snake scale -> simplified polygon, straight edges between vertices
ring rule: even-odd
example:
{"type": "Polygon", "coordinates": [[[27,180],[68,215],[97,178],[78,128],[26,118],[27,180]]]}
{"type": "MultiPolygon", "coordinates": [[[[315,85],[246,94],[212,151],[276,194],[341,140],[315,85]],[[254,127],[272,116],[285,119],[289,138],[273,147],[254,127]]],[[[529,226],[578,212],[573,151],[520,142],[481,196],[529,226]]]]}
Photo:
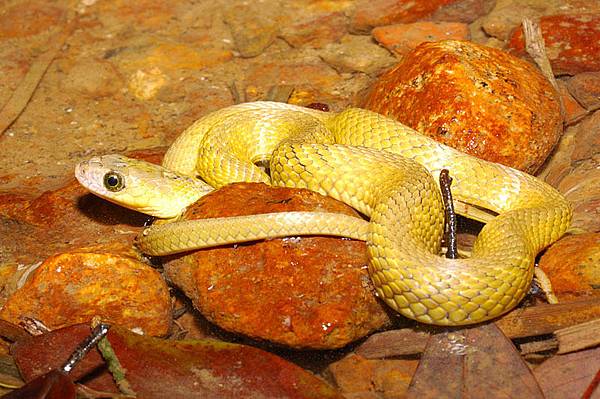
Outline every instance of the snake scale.
{"type": "Polygon", "coordinates": [[[75,168],[78,180],[92,192],[111,201],[164,219],[175,218],[190,204],[215,188],[234,182],[264,182],[277,186],[307,188],[343,201],[364,214],[368,220],[330,213],[296,212],[164,223],[148,227],[137,239],[138,248],[150,255],[162,255],[237,242],[292,235],[320,234],[350,237],[367,241],[370,275],[380,298],[402,315],[426,323],[438,325],[462,325],[480,322],[500,315],[515,307],[527,292],[532,278],[535,257],[538,252],[562,236],[569,226],[572,215],[571,205],[553,188],[532,176],[508,167],[478,159],[441,144],[391,119],[363,109],[350,108],[336,114],[282,103],[254,102],[235,105],[215,111],[198,120],[179,136],[166,153],[162,167],[116,155],[100,156],[81,163],[75,168]],[[455,203],[468,205],[456,209],[490,210],[495,217],[479,218],[487,222],[476,240],[470,258],[449,260],[440,256],[444,219],[444,211],[437,179],[442,168],[451,170],[455,203]],[[268,163],[270,175],[258,166],[268,163]]]}

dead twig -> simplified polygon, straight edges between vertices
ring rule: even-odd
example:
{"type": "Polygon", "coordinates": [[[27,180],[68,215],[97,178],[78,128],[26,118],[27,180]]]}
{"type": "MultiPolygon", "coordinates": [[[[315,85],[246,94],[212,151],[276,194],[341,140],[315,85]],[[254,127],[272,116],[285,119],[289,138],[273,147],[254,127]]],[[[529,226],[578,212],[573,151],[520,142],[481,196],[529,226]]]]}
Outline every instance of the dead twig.
{"type": "Polygon", "coordinates": [[[77,26],[78,22],[77,16],[72,18],[59,33],[49,39],[47,48],[33,63],[24,77],[0,112],[0,137],[16,120],[23,112],[33,95],[48,68],[66,41],[71,35],[77,26]]]}
{"type": "Polygon", "coordinates": [[[447,169],[442,169],[440,172],[439,180],[445,211],[445,227],[447,250],[445,256],[449,259],[455,259],[458,257],[457,242],[457,217],[454,208],[451,190],[450,188],[452,180],[447,169]]]}
{"type": "Polygon", "coordinates": [[[561,117],[565,120],[566,111],[561,97],[559,88],[553,73],[551,65],[547,56],[543,36],[539,25],[527,18],[523,18],[522,22],[525,44],[525,49],[539,67],[542,73],[554,88],[556,92],[560,107],[561,117]]]}

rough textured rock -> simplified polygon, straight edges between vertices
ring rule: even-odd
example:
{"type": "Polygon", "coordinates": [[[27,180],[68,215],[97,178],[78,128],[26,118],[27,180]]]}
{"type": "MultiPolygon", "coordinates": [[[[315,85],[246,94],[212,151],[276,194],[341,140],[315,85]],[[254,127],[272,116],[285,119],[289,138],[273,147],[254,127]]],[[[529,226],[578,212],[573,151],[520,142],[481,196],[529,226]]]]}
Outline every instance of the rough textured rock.
{"type": "Polygon", "coordinates": [[[346,34],[346,18],[342,12],[335,12],[333,13],[319,16],[307,21],[298,21],[288,27],[284,27],[281,36],[287,43],[296,48],[305,46],[312,48],[322,48],[326,45],[340,40],[346,34]]]}
{"type": "Polygon", "coordinates": [[[379,27],[374,28],[371,33],[375,39],[389,50],[400,56],[402,56],[415,48],[420,44],[424,42],[432,42],[451,39],[458,40],[467,40],[469,37],[468,25],[461,23],[431,22],[417,22],[410,24],[397,24],[379,27]]]}
{"type": "Polygon", "coordinates": [[[478,157],[511,166],[532,173],[542,165],[562,133],[562,121],[556,92],[548,82],[533,66],[502,51],[462,41],[447,40],[435,43],[424,43],[408,54],[399,65],[379,77],[372,87],[363,104],[367,108],[391,117],[441,142],[478,157]]]}
{"type": "Polygon", "coordinates": [[[0,318],[18,325],[21,317],[29,317],[39,320],[52,330],[73,324],[89,322],[96,315],[102,319],[149,335],[162,336],[168,333],[171,322],[171,304],[168,287],[158,272],[151,267],[139,261],[129,245],[116,244],[83,248],[62,253],[48,258],[30,274],[22,287],[11,296],[0,311],[0,318]]]}
{"type": "Polygon", "coordinates": [[[482,24],[483,28],[487,34],[503,41],[507,41],[513,31],[521,25],[523,18],[529,18],[533,20],[537,20],[543,16],[563,14],[587,13],[591,14],[600,12],[600,3],[595,1],[583,0],[496,0],[493,8],[483,19],[482,24]]]}
{"type": "Polygon", "coordinates": [[[0,16],[0,39],[9,38],[19,38],[34,35],[49,29],[60,21],[66,12],[66,10],[44,1],[26,1],[17,3],[8,7],[3,7],[3,12],[0,16]],[[30,22],[35,18],[35,23],[30,22]]]}
{"type": "MultiPolygon", "coordinates": [[[[0,193],[0,235],[3,239],[0,254],[0,264],[10,261],[26,264],[38,262],[55,253],[67,251],[72,248],[88,246],[97,243],[107,243],[117,241],[124,243],[131,242],[139,229],[150,220],[148,216],[133,212],[92,195],[72,177],[59,188],[45,192],[34,199],[25,194],[9,193],[0,193]]],[[[164,149],[155,149],[128,153],[128,155],[149,161],[160,162],[164,149]]]]}
{"type": "Polygon", "coordinates": [[[569,91],[578,102],[584,107],[589,110],[594,110],[600,108],[600,71],[596,72],[589,72],[578,74],[570,78],[567,82],[567,86],[569,91]]]}
{"type": "Polygon", "coordinates": [[[600,233],[587,233],[573,236],[568,236],[559,241],[549,248],[540,259],[539,266],[548,276],[552,284],[553,289],[560,301],[567,301],[579,297],[600,295],[600,270],[598,266],[600,262],[600,233]]]}
{"type": "Polygon", "coordinates": [[[364,33],[369,31],[374,27],[400,23],[409,23],[426,19],[431,19],[439,21],[446,21],[470,23],[490,9],[493,3],[488,0],[442,0],[420,1],[394,0],[361,0],[357,4],[351,18],[351,30],[364,33]]]}
{"type": "Polygon", "coordinates": [[[258,8],[264,7],[260,3],[254,4],[250,1],[237,4],[226,12],[225,21],[230,28],[233,39],[240,56],[248,58],[258,56],[269,46],[273,43],[279,31],[278,16],[274,14],[273,9],[261,10],[264,12],[259,12],[258,8]]]}
{"type": "Polygon", "coordinates": [[[324,61],[337,70],[341,72],[352,72],[356,71],[371,74],[376,73],[394,64],[396,60],[388,51],[379,46],[369,36],[347,35],[341,39],[339,43],[333,43],[328,45],[320,52],[320,56],[324,61]]]}
{"type": "MultiPolygon", "coordinates": [[[[574,14],[572,15],[553,15],[541,17],[539,22],[545,42],[546,51],[555,75],[561,75],[566,74],[571,75],[583,72],[600,71],[600,16],[596,14],[574,14]]],[[[522,27],[511,35],[508,46],[515,54],[522,56],[526,54],[522,27]]]]}
{"type": "MultiPolygon", "coordinates": [[[[297,348],[334,348],[341,347],[390,322],[385,305],[377,301],[366,269],[367,262],[365,242],[329,237],[291,237],[248,244],[223,247],[198,251],[190,255],[170,261],[165,266],[166,275],[187,294],[205,317],[224,329],[259,339],[297,348]]],[[[205,197],[187,211],[186,218],[224,217],[248,214],[297,210],[314,210],[356,214],[353,210],[342,203],[307,190],[272,188],[262,184],[241,183],[227,186],[205,197]]]]}
{"type": "Polygon", "coordinates": [[[330,365],[327,371],[332,377],[336,384],[347,398],[363,398],[367,399],[388,398],[404,398],[406,394],[413,375],[418,365],[418,360],[412,359],[394,359],[376,360],[366,359],[361,356],[352,354],[330,365]],[[379,392],[385,392],[385,396],[380,396],[379,392]]]}

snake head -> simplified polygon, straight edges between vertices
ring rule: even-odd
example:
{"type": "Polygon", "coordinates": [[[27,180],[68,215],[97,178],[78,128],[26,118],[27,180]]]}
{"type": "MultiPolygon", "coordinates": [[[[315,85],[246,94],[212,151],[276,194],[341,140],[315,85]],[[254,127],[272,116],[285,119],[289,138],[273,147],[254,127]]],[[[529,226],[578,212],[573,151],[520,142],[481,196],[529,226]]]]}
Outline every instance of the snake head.
{"type": "Polygon", "coordinates": [[[95,195],[122,206],[153,216],[161,218],[171,218],[178,217],[189,205],[208,192],[212,191],[211,187],[199,180],[191,177],[177,174],[158,165],[116,154],[93,157],[86,161],[80,162],[75,169],[75,175],[79,183],[95,195]]]}

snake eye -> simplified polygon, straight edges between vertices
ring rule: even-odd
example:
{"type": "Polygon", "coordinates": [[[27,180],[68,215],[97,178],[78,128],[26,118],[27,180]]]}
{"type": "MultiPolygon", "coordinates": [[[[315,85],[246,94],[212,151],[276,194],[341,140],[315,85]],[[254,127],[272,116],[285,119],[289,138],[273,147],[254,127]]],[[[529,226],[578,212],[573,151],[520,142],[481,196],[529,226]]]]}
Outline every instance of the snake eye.
{"type": "Polygon", "coordinates": [[[117,192],[122,190],[125,186],[123,176],[117,172],[111,171],[104,175],[103,182],[106,189],[113,192],[117,192]]]}

